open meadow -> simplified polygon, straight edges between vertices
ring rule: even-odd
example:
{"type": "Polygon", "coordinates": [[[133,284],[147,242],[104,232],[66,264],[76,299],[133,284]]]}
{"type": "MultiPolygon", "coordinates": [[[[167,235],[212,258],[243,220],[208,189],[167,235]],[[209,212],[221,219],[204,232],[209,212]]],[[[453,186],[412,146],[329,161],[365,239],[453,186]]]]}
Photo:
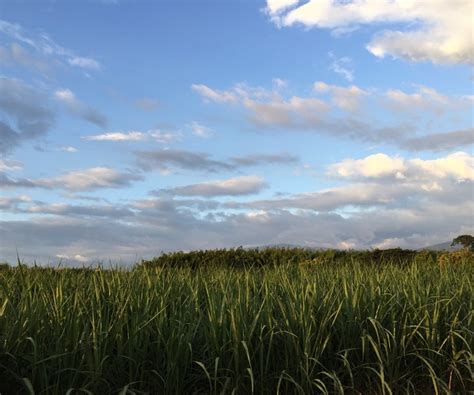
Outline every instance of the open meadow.
{"type": "Polygon", "coordinates": [[[292,249],[238,250],[167,254],[153,261],[143,262],[132,269],[58,269],[20,266],[0,269],[0,390],[1,394],[214,394],[466,394],[473,390],[474,299],[473,294],[474,266],[471,253],[420,253],[397,251],[387,254],[380,252],[318,252],[292,249]]]}

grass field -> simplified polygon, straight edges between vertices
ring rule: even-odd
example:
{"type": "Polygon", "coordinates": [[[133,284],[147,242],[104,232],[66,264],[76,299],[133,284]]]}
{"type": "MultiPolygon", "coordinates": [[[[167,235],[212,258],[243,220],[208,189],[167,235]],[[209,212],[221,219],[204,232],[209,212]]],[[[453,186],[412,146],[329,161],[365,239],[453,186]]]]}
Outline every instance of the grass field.
{"type": "Polygon", "coordinates": [[[276,264],[249,266],[207,264],[203,266],[147,263],[130,270],[45,269],[20,267],[0,270],[0,394],[75,394],[83,393],[104,394],[186,394],[190,393],[209,394],[320,394],[466,394],[473,390],[474,299],[473,294],[474,268],[471,255],[451,263],[414,259],[409,262],[368,262],[359,255],[348,255],[342,260],[302,256],[299,262],[290,262],[286,254],[275,252],[273,256],[285,257],[276,264]]]}

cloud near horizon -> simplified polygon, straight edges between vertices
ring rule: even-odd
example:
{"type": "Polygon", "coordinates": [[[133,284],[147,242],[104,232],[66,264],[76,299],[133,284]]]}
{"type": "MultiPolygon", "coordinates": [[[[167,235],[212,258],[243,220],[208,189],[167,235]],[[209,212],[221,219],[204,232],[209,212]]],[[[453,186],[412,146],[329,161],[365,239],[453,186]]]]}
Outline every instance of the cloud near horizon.
{"type": "MultiPolygon", "coordinates": [[[[41,245],[46,239],[58,254],[72,256],[79,253],[91,260],[104,255],[102,250],[107,244],[108,258],[119,257],[132,260],[137,256],[149,257],[163,250],[262,245],[281,242],[317,247],[361,248],[398,246],[416,248],[450,239],[460,233],[468,233],[474,230],[466,221],[473,209],[472,192],[474,177],[474,156],[463,152],[459,152],[430,160],[415,158],[392,157],[379,153],[359,159],[347,159],[328,166],[328,176],[347,178],[352,182],[344,186],[274,198],[239,201],[217,199],[224,197],[237,197],[258,193],[269,184],[258,176],[244,176],[181,186],[150,192],[157,197],[133,200],[119,204],[72,205],[67,203],[43,203],[24,196],[0,202],[4,210],[20,214],[28,213],[32,216],[29,221],[11,220],[3,222],[1,232],[9,239],[5,229],[21,230],[26,238],[34,231],[35,250],[46,253],[49,249],[41,245]],[[94,229],[98,237],[87,237],[88,229],[94,229]],[[152,247],[146,240],[154,240],[152,247]],[[439,229],[435,235],[431,229],[439,229]]],[[[134,180],[103,169],[91,169],[83,172],[70,172],[43,182],[59,189],[62,185],[71,190],[89,190],[99,187],[122,187],[134,180]]]]}

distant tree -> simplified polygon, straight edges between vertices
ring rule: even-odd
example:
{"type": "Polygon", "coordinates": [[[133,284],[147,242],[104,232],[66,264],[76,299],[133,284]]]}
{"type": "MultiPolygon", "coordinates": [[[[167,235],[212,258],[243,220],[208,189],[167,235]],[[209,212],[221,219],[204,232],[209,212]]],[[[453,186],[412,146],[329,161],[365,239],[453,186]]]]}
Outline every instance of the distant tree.
{"type": "Polygon", "coordinates": [[[474,251],[474,237],[470,235],[461,235],[452,240],[451,246],[455,246],[459,244],[460,244],[466,249],[472,251],[474,251]]]}

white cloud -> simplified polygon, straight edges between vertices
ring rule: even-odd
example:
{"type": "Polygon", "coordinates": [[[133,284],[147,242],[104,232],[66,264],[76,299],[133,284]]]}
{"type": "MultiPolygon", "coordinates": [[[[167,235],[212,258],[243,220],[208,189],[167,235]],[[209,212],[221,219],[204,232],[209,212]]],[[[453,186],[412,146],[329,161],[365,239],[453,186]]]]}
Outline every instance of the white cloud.
{"type": "Polygon", "coordinates": [[[92,141],[108,141],[117,142],[138,141],[142,141],[153,140],[159,143],[166,144],[170,143],[177,140],[181,139],[181,133],[175,133],[162,131],[158,129],[153,129],[146,132],[134,131],[129,131],[127,132],[121,131],[104,133],[99,135],[83,136],[82,139],[92,141]]]}
{"type": "Polygon", "coordinates": [[[393,158],[385,154],[380,153],[378,154],[371,155],[363,159],[356,160],[352,159],[347,159],[341,162],[329,166],[329,173],[342,177],[352,177],[356,176],[371,177],[380,177],[390,175],[398,175],[399,177],[403,177],[403,173],[406,168],[403,158],[397,157],[393,158]]]}
{"type": "Polygon", "coordinates": [[[228,90],[215,90],[203,84],[192,84],[191,89],[201,95],[205,101],[210,101],[220,103],[241,103],[246,100],[258,100],[271,97],[278,97],[278,94],[260,87],[252,87],[245,83],[238,83],[228,90]]]}
{"type": "Polygon", "coordinates": [[[337,106],[347,111],[354,111],[358,109],[360,105],[363,98],[368,95],[368,92],[354,85],[347,87],[342,87],[333,85],[329,85],[323,82],[319,81],[314,83],[313,88],[316,92],[321,93],[328,93],[332,96],[331,101],[337,106]]]}
{"type": "Polygon", "coordinates": [[[76,56],[69,59],[68,58],[68,63],[73,66],[84,68],[84,69],[95,70],[97,71],[101,69],[101,66],[99,62],[94,59],[91,58],[79,57],[76,56]]]}
{"type": "Polygon", "coordinates": [[[225,91],[219,91],[212,89],[205,85],[201,84],[194,84],[190,87],[202,96],[206,100],[222,103],[232,103],[237,101],[238,99],[237,95],[233,92],[225,91]]]}
{"type": "Polygon", "coordinates": [[[182,134],[178,132],[170,132],[162,131],[158,129],[154,129],[147,132],[151,137],[153,139],[157,142],[163,144],[168,144],[174,142],[172,141],[177,141],[181,140],[182,136],[182,134]]]}
{"type": "Polygon", "coordinates": [[[280,78],[273,78],[272,81],[273,86],[274,90],[278,91],[287,87],[288,85],[288,81],[280,78]]]}
{"type": "Polygon", "coordinates": [[[90,259],[82,255],[78,254],[73,255],[57,254],[56,257],[61,260],[68,260],[75,261],[81,263],[85,263],[90,261],[90,259]]]}
{"type": "Polygon", "coordinates": [[[192,121],[189,126],[191,129],[193,134],[199,137],[204,138],[208,138],[212,136],[212,129],[195,121],[192,121]]]}
{"type": "Polygon", "coordinates": [[[301,4],[297,2],[280,2],[276,0],[267,0],[267,11],[272,21],[279,26],[291,26],[295,24],[302,24],[308,27],[328,28],[333,30],[350,29],[362,24],[403,23],[410,27],[405,30],[385,30],[375,35],[366,48],[374,55],[380,58],[388,55],[413,61],[430,61],[436,63],[474,63],[472,16],[473,5],[471,0],[434,0],[427,3],[423,1],[389,0],[357,0],[340,2],[335,0],[310,0],[301,4]]]}
{"type": "Polygon", "coordinates": [[[146,134],[141,132],[135,131],[131,131],[129,132],[111,132],[98,135],[85,136],[81,139],[92,141],[141,141],[146,138],[146,134]]]}
{"type": "MultiPolygon", "coordinates": [[[[352,159],[347,159],[341,162],[329,166],[329,174],[335,175],[346,178],[358,178],[360,177],[371,178],[394,177],[404,182],[410,181],[414,181],[422,179],[434,181],[437,179],[451,178],[458,182],[462,182],[467,180],[474,181],[474,156],[464,152],[458,152],[436,159],[432,159],[426,160],[417,158],[413,159],[406,159],[399,157],[391,157],[382,153],[371,155],[365,158],[356,160],[352,159]]],[[[436,186],[431,185],[429,189],[436,189],[436,186]]]]}
{"type": "Polygon", "coordinates": [[[59,150],[70,153],[74,153],[78,151],[78,149],[72,146],[63,146],[59,148],[61,149],[59,150]]]}
{"type": "Polygon", "coordinates": [[[298,4],[299,0],[273,0],[267,2],[267,12],[271,15],[276,15],[280,13],[286,9],[297,4],[298,4]]]}
{"type": "Polygon", "coordinates": [[[410,165],[422,173],[432,177],[441,178],[452,177],[459,181],[474,180],[474,156],[464,152],[458,152],[449,155],[443,158],[429,160],[413,159],[409,161],[410,165]]]}
{"type": "Polygon", "coordinates": [[[9,171],[18,171],[22,169],[23,167],[22,163],[18,161],[6,159],[0,159],[0,172],[9,171]]]}

